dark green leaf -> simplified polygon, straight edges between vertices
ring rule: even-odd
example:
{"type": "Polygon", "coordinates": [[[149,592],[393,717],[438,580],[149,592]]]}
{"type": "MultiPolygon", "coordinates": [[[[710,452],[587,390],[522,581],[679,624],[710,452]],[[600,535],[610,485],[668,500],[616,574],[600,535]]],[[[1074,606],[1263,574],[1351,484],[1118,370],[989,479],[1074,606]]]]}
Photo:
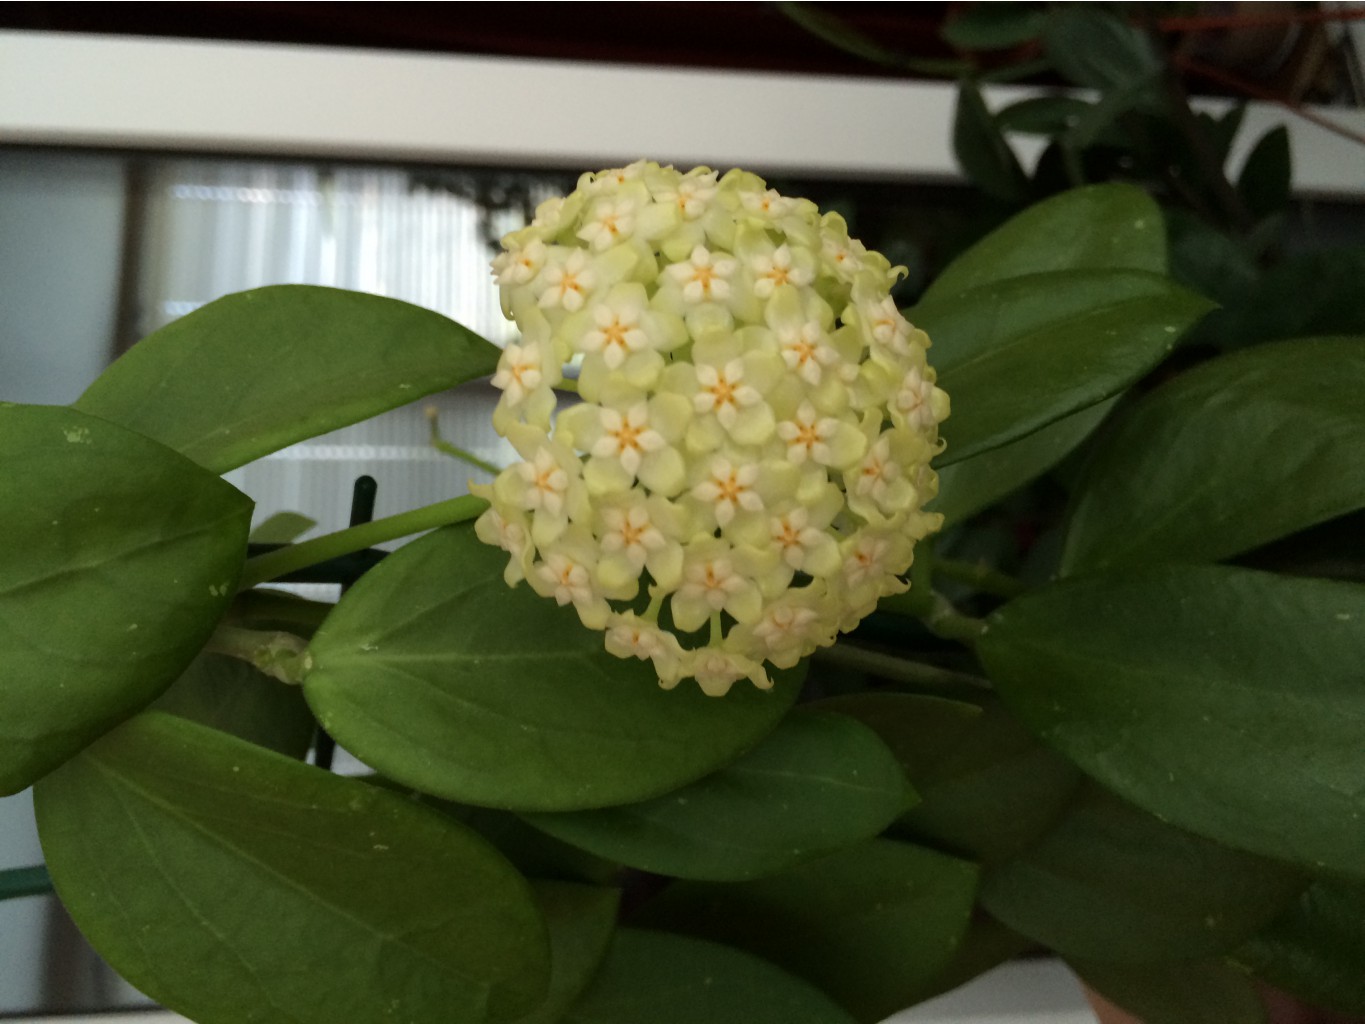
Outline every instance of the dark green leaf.
{"type": "Polygon", "coordinates": [[[1100,90],[1109,90],[1155,79],[1162,71],[1162,62],[1150,40],[1140,31],[1109,11],[1077,5],[1053,9],[1049,14],[1043,33],[1044,51],[1056,70],[1074,84],[1100,90]]]}
{"type": "Polygon", "coordinates": [[[982,905],[1007,926],[1067,956],[1118,962],[1176,961],[1208,956],[1229,950],[1277,914],[1304,885],[1304,876],[1282,864],[1220,845],[1169,825],[1092,785],[1044,837],[1020,855],[988,872],[981,886],[982,905]]]}
{"type": "Polygon", "coordinates": [[[952,398],[953,412],[940,431],[948,443],[941,464],[957,462],[1036,431],[1057,420],[1110,398],[1147,372],[1171,351],[1180,335],[1212,306],[1208,301],[1158,275],[1134,270],[1054,271],[1017,277],[957,294],[941,292],[907,312],[910,319],[932,337],[939,384],[952,398]]]}
{"type": "Polygon", "coordinates": [[[919,989],[907,990],[905,1005],[912,1006],[950,991],[998,966],[1037,949],[1035,942],[1008,929],[978,907],[965,934],[949,963],[919,989]]]}
{"type": "Polygon", "coordinates": [[[995,116],[998,127],[1003,131],[1046,136],[1055,136],[1063,134],[1084,114],[1090,109],[1091,104],[1083,100],[1066,96],[1035,96],[1018,101],[1003,108],[995,116]]]}
{"type": "Polygon", "coordinates": [[[1231,955],[1233,960],[1277,987],[1293,993],[1309,1003],[1345,1013],[1365,1014],[1365,889],[1365,884],[1323,879],[1310,886],[1288,910],[1231,955]]]}
{"type": "Polygon", "coordinates": [[[584,991],[603,959],[615,930],[619,893],[616,889],[563,882],[532,881],[532,889],[548,930],[551,955],[551,969],[548,993],[542,1004],[526,1016],[518,1018],[516,1024],[553,1024],[563,1019],[565,1012],[584,991]]]}
{"type": "Polygon", "coordinates": [[[159,697],[152,707],[231,734],[271,750],[299,759],[303,758],[311,746],[316,724],[299,687],[286,685],[261,673],[245,661],[223,655],[204,653],[159,697]]]}
{"type": "Polygon", "coordinates": [[[909,844],[877,839],[755,882],[723,883],[677,882],[646,909],[647,924],[726,942],[761,956],[818,986],[862,1021],[876,1022],[904,1006],[949,964],[967,927],[976,887],[976,866],[909,844]]]}
{"type": "Polygon", "coordinates": [[[734,763],[686,787],[644,803],[587,811],[527,816],[529,823],[566,842],[638,869],[681,878],[735,880],[755,878],[879,834],[914,798],[898,763],[873,731],[842,715],[797,712],[788,716],[765,740],[734,763]]]}
{"type": "Polygon", "coordinates": [[[243,562],[252,504],[244,495],[183,457],[136,433],[64,407],[0,406],[0,460],[9,484],[0,495],[0,519],[6,526],[0,568],[0,795],[18,792],[152,700],[175,679],[204,644],[231,599],[243,562]]]}
{"type": "Polygon", "coordinates": [[[1281,211],[1288,204],[1291,194],[1291,158],[1289,136],[1286,126],[1280,125],[1268,130],[1258,141],[1245,162],[1237,181],[1237,194],[1249,212],[1258,219],[1281,211]]]}
{"type": "Polygon", "coordinates": [[[966,176],[987,194],[1003,202],[1012,204],[1022,202],[1027,194],[1027,180],[1017,158],[986,105],[976,81],[964,80],[960,83],[953,127],[953,147],[954,153],[966,176]]]}
{"type": "Polygon", "coordinates": [[[390,298],[305,285],[278,285],[225,296],[175,321],[141,341],[102,374],[76,403],[77,408],[146,434],[219,474],[298,441],[345,426],[493,371],[499,354],[493,345],[439,314],[390,298]]]}
{"type": "Polygon", "coordinates": [[[1106,963],[1069,958],[1068,963],[1087,984],[1112,1002],[1137,1016],[1145,1024],[1266,1024],[1265,1010],[1249,976],[1218,961],[1182,963],[1163,963],[1156,966],[1106,963]]]}
{"type": "Polygon", "coordinates": [[[151,711],[122,725],[34,788],[42,845],[60,896],[85,935],[125,978],[162,1004],[203,1024],[333,1024],[340,1020],[508,1020],[535,1008],[545,994],[549,969],[545,929],[525,881],[482,838],[401,796],[312,768],[186,720],[151,711]]]}
{"type": "Polygon", "coordinates": [[[563,1024],[725,1024],[755,1024],[769,1021],[784,1024],[852,1024],[851,1019],[818,990],[756,957],[719,944],[679,936],[634,929],[621,929],[616,932],[603,966],[582,998],[563,1017],[563,1024]]]}
{"type": "Polygon", "coordinates": [[[778,10],[812,35],[844,52],[873,63],[932,77],[951,77],[970,71],[970,65],[961,60],[918,58],[887,48],[874,38],[856,29],[838,15],[822,11],[812,3],[796,2],[780,2],[775,5],[778,10]]]}
{"type": "MultiPolygon", "coordinates": [[[[1171,275],[1178,282],[1226,306],[1242,302],[1258,284],[1259,272],[1252,254],[1246,247],[1194,216],[1178,209],[1165,210],[1170,244],[1171,275]]],[[[1222,311],[1215,311],[1204,323],[1224,315],[1222,311]]],[[[1196,336],[1203,333],[1203,325],[1195,331],[1196,336]]]]}
{"type": "Polygon", "coordinates": [[[970,248],[945,269],[925,293],[922,302],[927,304],[1018,276],[1065,270],[1136,270],[1162,274],[1166,268],[1166,243],[1161,213],[1155,202],[1141,189],[1125,184],[1104,184],[1071,190],[1029,207],[970,248]]]}
{"type": "Polygon", "coordinates": [[[1071,764],[1042,746],[995,702],[987,700],[980,712],[964,720],[957,704],[933,698],[893,694],[866,694],[822,702],[819,706],[854,716],[874,729],[898,755],[921,800],[896,823],[894,834],[940,847],[952,853],[988,864],[1004,860],[1034,840],[1059,817],[1075,793],[1080,775],[1071,764]]]}
{"type": "Polygon", "coordinates": [[[249,539],[251,543],[272,544],[287,544],[293,542],[317,525],[317,520],[297,512],[282,511],[274,514],[252,529],[249,539]]]}
{"type": "Polygon", "coordinates": [[[1240,568],[1165,566],[1121,576],[1109,575],[1064,581],[1019,598],[994,615],[976,650],[1005,701],[1029,728],[1111,789],[1162,818],[1219,841],[1317,869],[1365,875],[1365,686],[1360,673],[1365,661],[1365,585],[1280,577],[1240,568]]]}
{"type": "Polygon", "coordinates": [[[516,814],[491,808],[468,807],[426,797],[425,801],[454,816],[487,839],[525,875],[534,878],[605,884],[619,876],[621,865],[565,843],[529,825],[516,814]]]}
{"type": "Polygon", "coordinates": [[[422,791],[454,800],[524,811],[585,809],[652,798],[689,783],[735,759],[774,728],[798,695],[799,671],[778,673],[772,692],[738,687],[723,699],[709,698],[690,685],[664,692],[645,663],[618,659],[603,651],[601,633],[584,629],[572,607],[559,607],[523,586],[512,590],[503,581],[506,553],[478,542],[470,525],[435,532],[397,551],[350,589],[316,636],[311,649],[315,666],[305,681],[305,693],[320,722],[342,745],[382,773],[422,791]]]}
{"type": "Polygon", "coordinates": [[[939,491],[930,509],[945,515],[945,526],[962,521],[1010,494],[1023,485],[1050,470],[1092,434],[1112,409],[1117,399],[1110,399],[1059,419],[1041,429],[1000,447],[979,453],[974,457],[942,467],[939,471],[939,491]]]}
{"type": "Polygon", "coordinates": [[[1074,497],[1062,567],[1063,573],[1145,564],[1155,560],[1210,561],[1229,557],[1365,505],[1365,337],[1303,340],[1264,346],[1215,359],[1187,372],[1140,400],[1105,438],[1074,497]]]}
{"type": "Polygon", "coordinates": [[[1024,5],[1006,4],[977,4],[958,14],[944,24],[939,35],[951,45],[965,50],[997,50],[1015,46],[1037,38],[1047,17],[1044,11],[1024,5]]]}

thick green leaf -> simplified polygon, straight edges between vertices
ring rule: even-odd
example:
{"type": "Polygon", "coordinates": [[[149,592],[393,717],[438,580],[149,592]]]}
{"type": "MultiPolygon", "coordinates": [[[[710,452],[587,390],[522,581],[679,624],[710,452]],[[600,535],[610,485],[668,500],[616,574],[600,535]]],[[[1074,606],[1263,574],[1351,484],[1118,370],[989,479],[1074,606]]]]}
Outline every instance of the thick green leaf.
{"type": "Polygon", "coordinates": [[[546,932],[527,883],[484,840],[443,817],[378,787],[332,775],[180,718],[150,711],[109,734],[35,787],[35,805],[45,855],[64,905],[101,954],[133,984],[164,1005],[204,1024],[333,1024],[340,1020],[508,1020],[535,1008],[545,994],[549,970],[546,932]]]}
{"type": "Polygon", "coordinates": [[[617,659],[603,651],[601,633],[584,629],[573,609],[536,596],[527,586],[511,589],[503,581],[506,553],[478,542],[469,524],[432,533],[389,556],[346,594],[312,641],[313,668],[305,681],[305,695],[322,725],[346,748],[385,775],[424,792],[454,800],[522,811],[579,810],[652,798],[687,784],[735,759],[773,729],[797,697],[800,671],[778,673],[772,692],[739,686],[724,699],[708,698],[690,684],[662,692],[653,673],[642,661],[617,659]]]}
{"type": "Polygon", "coordinates": [[[1166,268],[1166,246],[1162,216],[1156,203],[1140,188],[1122,184],[1105,184],[1070,190],[1027,208],[962,254],[940,274],[922,298],[925,304],[1018,276],[1065,270],[1123,269],[1163,273],[1166,268]]]}
{"type": "MultiPolygon", "coordinates": [[[[1180,283],[1215,300],[1226,307],[1242,303],[1259,285],[1260,272],[1253,254],[1246,246],[1214,228],[1198,217],[1176,207],[1165,211],[1170,247],[1171,276],[1180,283]]],[[[1206,334],[1206,324],[1227,314],[1222,310],[1210,314],[1192,334],[1192,340],[1206,334]]]]}
{"type": "Polygon", "coordinates": [[[18,792],[152,700],[178,676],[206,641],[230,601],[241,570],[252,505],[244,495],[181,456],[140,435],[68,408],[0,405],[0,458],[8,485],[0,494],[0,522],[4,523],[3,553],[0,557],[0,795],[18,792]]]}
{"type": "Polygon", "coordinates": [[[1061,570],[1068,572],[1147,564],[1154,560],[1211,561],[1235,555],[1365,505],[1365,337],[1302,340],[1262,346],[1215,359],[1177,377],[1138,402],[1107,437],[1091,461],[1074,500],[1061,570]]]}
{"type": "Polygon", "coordinates": [[[1068,958],[1068,963],[1087,984],[1112,1002],[1137,1016],[1145,1024],[1265,1024],[1266,1016],[1262,1001],[1249,977],[1219,961],[1206,961],[1152,965],[1117,964],[1068,958]]]}
{"type": "Polygon", "coordinates": [[[272,544],[288,544],[297,540],[318,524],[317,520],[297,512],[281,511],[272,515],[252,529],[249,539],[251,543],[272,544]]]}
{"type": "Polygon", "coordinates": [[[1178,286],[1163,276],[1137,270],[1058,271],[1020,276],[960,293],[940,292],[908,312],[909,318],[932,337],[939,384],[952,397],[953,413],[941,430],[948,446],[942,464],[960,461],[1028,434],[1115,395],[1156,365],[1172,350],[1179,336],[1212,307],[1209,301],[1178,286]]]}
{"type": "Polygon", "coordinates": [[[1092,785],[1045,836],[1019,856],[989,871],[982,882],[981,904],[1007,926],[1067,956],[1132,963],[1194,959],[1228,951],[1274,917],[1304,886],[1304,876],[1280,863],[1220,845],[1169,825],[1092,785]]]}
{"type": "Polygon", "coordinates": [[[1012,602],[991,618],[976,650],[1006,703],[1036,733],[1118,794],[1177,825],[1235,846],[1316,868],[1365,876],[1365,688],[1365,586],[1279,576],[1235,568],[1166,566],[1129,574],[1081,578],[1052,585],[1012,602]]]}
{"type": "Polygon", "coordinates": [[[1019,203],[1026,197],[1028,182],[1018,160],[985,103],[978,84],[968,78],[960,82],[953,126],[953,151],[966,176],[987,194],[1005,203],[1019,203]]]}
{"type": "Polygon", "coordinates": [[[495,346],[439,314],[394,299],[315,286],[278,285],[227,295],[167,325],[137,344],[100,376],[76,403],[77,408],[146,434],[219,474],[301,440],[345,426],[493,371],[499,354],[495,346]]]}
{"type": "Polygon", "coordinates": [[[621,865],[565,843],[531,826],[515,813],[489,808],[463,806],[432,798],[424,798],[427,802],[454,816],[487,839],[524,874],[531,878],[600,884],[609,883],[620,875],[621,865]]]}
{"type": "Polygon", "coordinates": [[[939,489],[930,509],[945,515],[945,526],[959,522],[988,507],[1054,467],[1094,432],[1112,409],[1117,399],[1111,399],[1073,413],[1017,440],[939,469],[939,489]]]}
{"type": "Polygon", "coordinates": [[[769,1021],[784,1024],[852,1024],[851,1018],[815,988],[760,959],[724,945],[679,936],[634,929],[621,929],[616,933],[603,966],[582,998],[563,1016],[563,1024],[733,1024],[756,1024],[769,1021]]]}
{"type": "Polygon", "coordinates": [[[1015,46],[1036,38],[1041,31],[1047,14],[1038,9],[1012,4],[978,4],[958,13],[940,28],[940,36],[952,46],[968,50],[997,50],[1015,46]]]}
{"type": "Polygon", "coordinates": [[[1003,108],[995,115],[1000,130],[1048,136],[1062,135],[1084,114],[1091,108],[1092,104],[1077,98],[1065,96],[1037,96],[1024,99],[1003,108]]]}
{"type": "Polygon", "coordinates": [[[978,874],[975,865],[905,843],[877,839],[761,880],[737,883],[677,882],[645,910],[644,923],[732,944],[769,960],[818,986],[862,1021],[875,1022],[900,1009],[948,966],[969,923],[978,874]]]}
{"type": "Polygon", "coordinates": [[[905,1006],[913,1006],[953,990],[1000,965],[1038,949],[1035,942],[1008,929],[978,907],[951,960],[921,987],[906,992],[905,1006]]]}
{"type": "Polygon", "coordinates": [[[286,685],[265,675],[243,660],[218,654],[202,653],[187,669],[151,706],[156,709],[212,727],[288,756],[302,759],[310,747],[317,727],[299,687],[286,685]]]}
{"type": "Polygon", "coordinates": [[[895,824],[892,834],[923,842],[983,863],[994,863],[1013,855],[1036,838],[1058,818],[1073,797],[1080,777],[1075,767],[1043,746],[997,703],[988,700],[977,713],[965,719],[956,703],[925,697],[895,694],[863,694],[821,702],[818,706],[851,715],[874,729],[899,757],[921,800],[895,824]]]}
{"type": "Polygon", "coordinates": [[[526,816],[530,823],[561,840],[632,867],[674,877],[717,880],[743,880],[759,877],[878,834],[915,799],[898,763],[873,731],[842,715],[798,712],[789,715],[762,743],[730,765],[694,783],[647,802],[595,810],[526,816]]]}
{"type": "Polygon", "coordinates": [[[532,889],[548,930],[551,955],[551,970],[548,992],[542,1004],[529,1014],[517,1019],[517,1024],[553,1024],[562,1020],[565,1012],[583,992],[605,956],[616,926],[619,891],[611,888],[554,881],[532,881],[532,889]]]}
{"type": "Polygon", "coordinates": [[[1058,72],[1074,84],[1100,90],[1109,90],[1155,79],[1162,71],[1162,61],[1147,36],[1110,11],[1077,5],[1051,10],[1043,32],[1043,42],[1046,55],[1058,72]]]}
{"type": "Polygon", "coordinates": [[[1257,218],[1265,217],[1281,211],[1288,203],[1291,195],[1291,156],[1288,130],[1283,124],[1268,130],[1258,141],[1246,160],[1237,181],[1237,193],[1248,211],[1257,218]]]}
{"type": "Polygon", "coordinates": [[[1309,1003],[1347,1013],[1365,1014],[1365,884],[1323,879],[1310,886],[1290,908],[1232,954],[1233,960],[1277,987],[1293,993],[1309,1003]]]}

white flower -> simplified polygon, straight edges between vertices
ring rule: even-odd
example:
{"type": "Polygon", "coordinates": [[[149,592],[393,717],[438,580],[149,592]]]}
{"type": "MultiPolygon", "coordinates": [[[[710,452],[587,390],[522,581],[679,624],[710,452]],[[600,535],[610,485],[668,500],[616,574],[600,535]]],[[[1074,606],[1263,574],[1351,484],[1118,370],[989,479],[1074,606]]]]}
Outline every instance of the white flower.
{"type": "Polygon", "coordinates": [[[735,259],[727,257],[716,257],[703,246],[698,245],[692,250],[688,261],[665,267],[665,273],[681,287],[684,300],[691,305],[707,301],[723,301],[729,297],[731,288],[729,278],[734,274],[738,264],[735,259]]]}

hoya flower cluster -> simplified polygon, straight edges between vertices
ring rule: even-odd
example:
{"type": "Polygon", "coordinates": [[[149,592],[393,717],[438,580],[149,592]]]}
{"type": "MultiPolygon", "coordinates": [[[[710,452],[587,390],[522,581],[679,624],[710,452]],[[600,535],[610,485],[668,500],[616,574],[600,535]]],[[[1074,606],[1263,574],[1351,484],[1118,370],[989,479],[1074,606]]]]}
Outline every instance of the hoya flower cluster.
{"type": "Polygon", "coordinates": [[[770,687],[764,662],[783,669],[857,624],[884,595],[903,591],[914,543],[939,526],[940,517],[921,510],[938,485],[930,464],[949,405],[924,357],[929,340],[901,316],[888,293],[901,270],[848,236],[845,221],[805,200],[780,196],[752,173],[678,170],[640,161],[625,168],[584,175],[572,195],[543,203],[531,225],[508,236],[494,267],[505,311],[521,329],[521,341],[507,345],[492,383],[503,391],[493,421],[523,459],[480,490],[492,504],[476,524],[479,537],[508,551],[507,582],[527,581],[541,595],[575,607],[585,627],[603,631],[610,653],[651,660],[665,688],[692,676],[707,694],[722,695],[740,678],[770,687]],[[557,413],[554,390],[575,363],[580,402],[557,413]]]}

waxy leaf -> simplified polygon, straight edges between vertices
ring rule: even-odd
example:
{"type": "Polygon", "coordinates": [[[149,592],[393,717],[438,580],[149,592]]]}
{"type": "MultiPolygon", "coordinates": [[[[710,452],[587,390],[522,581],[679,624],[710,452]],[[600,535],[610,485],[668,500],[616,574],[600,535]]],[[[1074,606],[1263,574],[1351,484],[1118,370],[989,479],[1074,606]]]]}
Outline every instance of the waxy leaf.
{"type": "Polygon", "coordinates": [[[1365,336],[1284,341],[1229,354],[1184,373],[1134,404],[1096,452],[1074,498],[1063,559],[1064,573],[1167,561],[1211,561],[1229,557],[1365,505],[1365,336]]]}
{"type": "Polygon", "coordinates": [[[1115,1004],[1134,1014],[1145,1024],[1266,1024],[1265,1008],[1250,976],[1217,960],[1136,965],[1107,963],[1069,958],[1066,963],[1093,989],[1115,1004]]]}
{"type": "Polygon", "coordinates": [[[62,901],[99,952],[133,984],[164,1005],[203,1024],[333,1024],[341,1020],[509,1020],[541,1003],[549,972],[546,932],[527,883],[484,840],[442,816],[378,787],[328,774],[211,729],[151,711],[121,726],[35,787],[35,806],[45,855],[62,901]]]}
{"type": "Polygon", "coordinates": [[[286,685],[265,675],[244,660],[213,653],[202,653],[150,707],[214,728],[291,757],[303,759],[310,747],[317,728],[299,687],[286,685]]]}
{"type": "Polygon", "coordinates": [[[995,701],[985,701],[981,707],[921,696],[886,693],[833,698],[815,705],[855,717],[873,729],[896,754],[921,800],[895,823],[892,834],[936,846],[954,854],[988,864],[1003,860],[1032,842],[1063,813],[1076,791],[1081,776],[1069,762],[1043,746],[995,701]]]}
{"type": "Polygon", "coordinates": [[[841,715],[798,712],[789,715],[766,739],[734,763],[690,785],[643,803],[568,813],[527,815],[528,822],[561,840],[632,867],[674,877],[719,880],[742,880],[758,877],[878,834],[915,799],[898,763],[872,730],[841,715]]]}
{"type": "Polygon", "coordinates": [[[438,313],[390,298],[315,286],[278,285],[232,294],[208,304],[158,330],[133,347],[98,378],[77,402],[75,407],[150,436],[219,474],[299,441],[363,420],[493,371],[500,351],[488,342],[438,313]]]}
{"type": "Polygon", "coordinates": [[[619,891],[613,888],[556,881],[535,880],[530,884],[549,933],[551,960],[549,988],[544,1001],[528,1015],[517,1018],[516,1024],[553,1024],[563,1019],[564,1012],[582,993],[601,963],[616,927],[619,891]]]}
{"type": "Polygon", "coordinates": [[[1166,248],[1163,219],[1158,205],[1140,188],[1123,184],[1106,184],[1073,189],[1027,208],[956,258],[935,280],[921,300],[927,304],[1017,276],[1064,270],[1128,269],[1162,274],[1166,269],[1166,248]]]}
{"type": "Polygon", "coordinates": [[[1074,7],[1054,9],[1049,15],[1043,32],[1043,44],[1048,59],[1057,71],[1076,85],[1102,90],[1115,90],[1155,81],[1162,71],[1162,59],[1146,34],[1119,15],[1105,10],[1074,7]]]}
{"type": "Polygon", "coordinates": [[[671,1024],[753,1024],[769,1021],[785,1024],[853,1024],[852,1019],[818,990],[761,959],[723,945],[680,936],[635,929],[618,929],[602,967],[584,995],[562,1019],[564,1024],[671,1024]]]}
{"type": "Polygon", "coordinates": [[[954,155],[968,178],[991,197],[1006,203],[1021,203],[1027,196],[1028,182],[1017,158],[985,103],[979,85],[971,79],[964,79],[959,84],[952,135],[954,155]]]}
{"type": "Polygon", "coordinates": [[[304,681],[306,696],[319,721],[344,747],[383,774],[423,792],[453,800],[523,811],[583,809],[637,801],[669,792],[732,761],[774,728],[798,695],[799,671],[776,673],[774,689],[764,693],[744,684],[722,699],[707,697],[691,685],[664,692],[646,663],[615,658],[602,649],[602,634],[582,627],[574,610],[538,596],[526,585],[510,589],[503,580],[506,553],[479,542],[468,524],[435,532],[397,551],[350,589],[313,639],[313,669],[304,681]]]}
{"type": "Polygon", "coordinates": [[[930,509],[944,515],[946,526],[963,520],[984,509],[1055,466],[1095,431],[1114,406],[1115,399],[1094,405],[1055,421],[1043,428],[1009,443],[939,469],[939,491],[930,509]]]}
{"type": "Polygon", "coordinates": [[[1201,958],[1231,949],[1280,912],[1305,884],[1304,875],[1279,863],[1221,845],[1162,822],[1092,785],[1053,828],[1025,852],[988,872],[982,882],[981,904],[1005,925],[1067,956],[1133,963],[1201,958]]]}
{"type": "Polygon", "coordinates": [[[1228,844],[1318,869],[1365,877],[1365,677],[1365,586],[1211,566],[1167,566],[1130,574],[1079,578],[1052,585],[1013,601],[991,618],[976,650],[1006,703],[1029,728],[1115,792],[1176,825],[1228,844]]]}
{"type": "Polygon", "coordinates": [[[905,843],[879,838],[757,881],[734,883],[678,882],[645,908],[644,923],[732,944],[767,959],[818,986],[863,1022],[875,1022],[900,1009],[948,966],[969,924],[978,874],[975,865],[905,843]]]}
{"type": "Polygon", "coordinates": [[[1231,959],[1277,987],[1293,993],[1310,1004],[1352,1014],[1365,1014],[1365,892],[1365,883],[1323,879],[1312,885],[1279,917],[1232,953],[1231,959]]]}
{"type": "Polygon", "coordinates": [[[152,700],[178,676],[204,644],[231,600],[245,555],[252,503],[235,489],[178,454],[138,434],[66,407],[0,406],[0,458],[8,485],[0,494],[0,519],[6,524],[0,563],[0,795],[18,792],[152,700]]]}
{"type": "Polygon", "coordinates": [[[948,447],[940,463],[949,464],[1004,444],[1115,395],[1155,366],[1172,350],[1180,335],[1213,306],[1209,301],[1154,273],[1123,270],[1068,270],[1015,277],[962,292],[939,292],[907,312],[908,318],[932,337],[939,384],[953,399],[953,414],[942,428],[948,447]]]}

